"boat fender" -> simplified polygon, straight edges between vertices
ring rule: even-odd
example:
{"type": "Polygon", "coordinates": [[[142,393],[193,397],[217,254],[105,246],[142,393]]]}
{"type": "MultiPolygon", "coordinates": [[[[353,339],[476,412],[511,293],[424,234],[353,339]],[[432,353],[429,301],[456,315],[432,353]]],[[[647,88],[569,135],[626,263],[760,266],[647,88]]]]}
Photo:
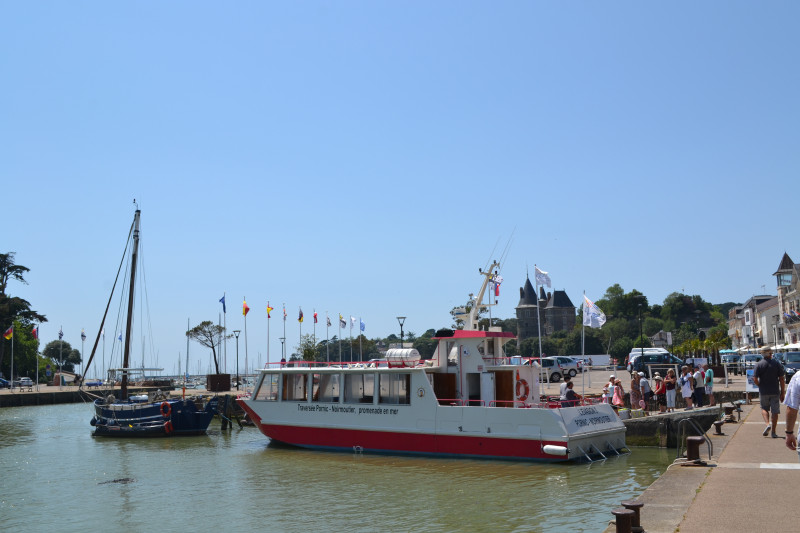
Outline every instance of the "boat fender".
{"type": "Polygon", "coordinates": [[[167,402],[165,401],[161,403],[160,409],[161,415],[165,418],[169,418],[171,414],[171,405],[167,402]]]}
{"type": "Polygon", "coordinates": [[[93,427],[96,426],[97,422],[96,418],[93,417],[90,421],[90,425],[93,427]]]}
{"type": "Polygon", "coordinates": [[[171,422],[172,421],[166,421],[164,425],[164,429],[166,434],[170,434],[173,430],[173,426],[171,422]]]}
{"type": "Polygon", "coordinates": [[[566,456],[568,452],[568,448],[563,446],[549,445],[545,445],[542,449],[544,453],[552,455],[566,456]]]}

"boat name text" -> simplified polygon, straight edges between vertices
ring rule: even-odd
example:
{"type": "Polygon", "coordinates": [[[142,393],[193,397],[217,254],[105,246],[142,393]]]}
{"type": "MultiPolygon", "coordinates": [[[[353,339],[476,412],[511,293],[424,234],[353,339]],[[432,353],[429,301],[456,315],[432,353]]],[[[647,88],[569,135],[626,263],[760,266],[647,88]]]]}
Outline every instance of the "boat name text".
{"type": "Polygon", "coordinates": [[[369,407],[356,407],[332,405],[308,405],[298,404],[298,410],[304,412],[323,412],[338,413],[355,414],[396,415],[399,413],[399,409],[391,408],[369,407]]]}

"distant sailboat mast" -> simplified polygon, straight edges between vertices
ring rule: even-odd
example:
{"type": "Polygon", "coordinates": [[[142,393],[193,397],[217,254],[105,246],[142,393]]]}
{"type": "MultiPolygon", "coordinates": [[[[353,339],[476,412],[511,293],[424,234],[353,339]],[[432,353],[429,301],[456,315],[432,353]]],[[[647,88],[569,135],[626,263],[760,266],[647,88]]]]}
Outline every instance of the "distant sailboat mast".
{"type": "Polygon", "coordinates": [[[135,287],[135,281],[138,255],[139,233],[140,211],[137,207],[134,220],[133,245],[131,259],[131,273],[128,300],[128,310],[126,320],[126,330],[124,342],[123,365],[120,394],[123,400],[128,398],[128,372],[130,352],[130,344],[132,327],[135,287]]]}

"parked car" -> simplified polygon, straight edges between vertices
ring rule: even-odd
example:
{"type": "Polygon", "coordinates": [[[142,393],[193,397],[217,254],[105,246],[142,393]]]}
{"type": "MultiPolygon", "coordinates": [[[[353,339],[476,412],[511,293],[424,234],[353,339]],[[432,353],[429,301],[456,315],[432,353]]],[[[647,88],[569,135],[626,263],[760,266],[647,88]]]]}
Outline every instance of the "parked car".
{"type": "Polygon", "coordinates": [[[539,364],[546,374],[546,380],[551,383],[560,382],[563,376],[563,371],[556,358],[552,357],[545,357],[543,358],[531,358],[526,360],[524,364],[529,365],[535,362],[539,364]]]}
{"type": "Polygon", "coordinates": [[[740,363],[740,371],[744,371],[748,369],[754,368],[756,364],[764,358],[761,354],[746,354],[741,356],[740,363]]]}
{"type": "Polygon", "coordinates": [[[3,388],[10,388],[10,383],[9,381],[2,378],[0,378],[0,389],[3,388]]]}
{"type": "Polygon", "coordinates": [[[630,366],[631,372],[645,372],[650,378],[655,372],[659,372],[662,376],[666,375],[667,369],[678,367],[678,371],[684,363],[682,359],[667,352],[651,353],[645,352],[644,354],[634,358],[630,366]]]}
{"type": "Polygon", "coordinates": [[[783,363],[786,373],[786,378],[787,382],[800,368],[800,352],[785,352],[783,355],[784,363],[783,363]]]}
{"type": "Polygon", "coordinates": [[[22,377],[17,380],[14,381],[15,386],[27,388],[32,387],[34,384],[32,380],[30,378],[26,377],[22,377]]]}
{"type": "Polygon", "coordinates": [[[580,370],[581,366],[574,358],[565,356],[553,356],[554,359],[558,361],[558,363],[562,370],[562,375],[568,375],[571,377],[575,377],[580,370]]]}

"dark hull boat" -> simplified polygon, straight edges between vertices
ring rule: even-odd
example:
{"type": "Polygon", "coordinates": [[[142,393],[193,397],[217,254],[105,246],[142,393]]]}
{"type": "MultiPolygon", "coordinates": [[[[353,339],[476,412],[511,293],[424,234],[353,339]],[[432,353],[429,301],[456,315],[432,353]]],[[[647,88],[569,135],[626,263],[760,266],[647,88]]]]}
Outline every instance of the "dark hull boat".
{"type": "Polygon", "coordinates": [[[203,405],[202,398],[188,399],[165,399],[159,402],[133,397],[126,402],[103,399],[94,400],[95,415],[90,424],[95,427],[93,436],[126,437],[167,437],[200,435],[205,434],[214,415],[217,411],[218,399],[213,397],[203,405]]]}
{"type": "MultiPolygon", "coordinates": [[[[128,397],[128,375],[145,369],[134,369],[129,366],[131,348],[130,343],[132,327],[134,296],[139,240],[139,228],[140,212],[137,208],[129,237],[132,241],[130,263],[130,277],[123,358],[123,365],[121,369],[120,398],[115,398],[112,394],[102,399],[93,394],[95,414],[90,423],[94,428],[93,436],[134,437],[166,437],[205,434],[210,423],[217,410],[218,397],[206,401],[199,397],[187,399],[171,399],[159,391],[137,396],[128,397]]],[[[87,371],[94,357],[100,336],[99,332],[86,367],[87,371]]],[[[125,261],[123,253],[123,261],[120,266],[109,303],[119,280],[119,274],[125,261]]],[[[102,331],[108,311],[108,304],[99,330],[102,331]]]]}

